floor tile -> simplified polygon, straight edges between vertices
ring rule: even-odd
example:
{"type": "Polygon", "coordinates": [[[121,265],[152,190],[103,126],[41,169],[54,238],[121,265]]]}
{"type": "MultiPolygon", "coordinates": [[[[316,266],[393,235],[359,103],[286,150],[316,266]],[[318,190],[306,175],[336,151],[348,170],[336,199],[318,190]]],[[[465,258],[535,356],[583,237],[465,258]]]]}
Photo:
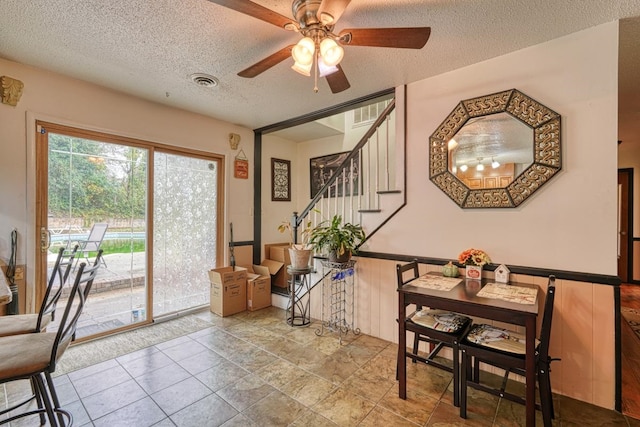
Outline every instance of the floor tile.
{"type": "Polygon", "coordinates": [[[69,373],[68,375],[71,380],[76,380],[105,370],[111,368],[118,366],[118,362],[114,359],[110,359],[110,360],[89,366],[69,373]]]}
{"type": "Polygon", "coordinates": [[[225,359],[214,351],[206,349],[207,350],[200,352],[180,360],[177,363],[192,375],[194,375],[216,366],[225,361],[225,359]]]}
{"type": "Polygon", "coordinates": [[[355,426],[363,420],[375,406],[374,403],[361,397],[348,393],[339,389],[333,392],[323,400],[316,404],[312,409],[324,417],[334,422],[340,426],[355,426]]]}
{"type": "Polygon", "coordinates": [[[173,363],[173,360],[161,352],[154,352],[142,357],[121,362],[121,365],[130,373],[132,377],[137,377],[146,373],[156,370],[173,363]]]}
{"type": "Polygon", "coordinates": [[[309,426],[318,427],[336,427],[337,424],[314,411],[307,409],[303,413],[299,418],[289,425],[289,427],[311,427],[309,426]]]}
{"type": "Polygon", "coordinates": [[[190,377],[190,373],[176,363],[173,363],[164,367],[159,371],[152,371],[135,378],[135,380],[148,394],[152,394],[165,388],[177,383],[190,377]]]}
{"type": "Polygon", "coordinates": [[[240,413],[223,424],[222,423],[222,427],[261,427],[261,425],[255,423],[241,413],[240,413]]]}
{"type": "Polygon", "coordinates": [[[328,396],[336,388],[333,383],[312,373],[307,372],[289,382],[280,388],[281,391],[305,405],[311,407],[328,396]]]}
{"type": "Polygon", "coordinates": [[[131,375],[121,366],[116,366],[72,381],[74,387],[78,395],[83,398],[107,389],[119,384],[123,383],[132,379],[131,375]]]}
{"type": "Polygon", "coordinates": [[[185,427],[202,426],[213,427],[222,425],[229,420],[236,416],[238,413],[233,407],[215,394],[211,394],[179,411],[171,416],[171,420],[179,427],[185,427]]]}
{"type": "Polygon", "coordinates": [[[394,413],[403,418],[423,426],[427,421],[436,407],[438,400],[433,398],[417,389],[407,389],[407,399],[400,399],[398,395],[398,388],[397,385],[390,389],[380,401],[378,405],[383,408],[394,413]]]}
{"type": "Polygon", "coordinates": [[[146,397],[141,399],[106,415],[94,421],[95,427],[111,427],[115,426],[124,427],[146,427],[151,426],[164,419],[166,415],[150,397],[146,397]]]}
{"type": "Polygon", "coordinates": [[[147,396],[143,389],[132,379],[106,390],[96,393],[82,399],[82,401],[91,419],[95,420],[107,414],[147,396]]]}
{"type": "Polygon", "coordinates": [[[277,389],[281,389],[281,387],[299,377],[305,373],[305,371],[285,360],[276,358],[273,362],[256,371],[255,374],[277,389]]]}
{"type": "Polygon", "coordinates": [[[251,374],[217,391],[217,395],[221,397],[239,411],[242,411],[274,391],[275,389],[256,375],[251,374]]]}
{"type": "Polygon", "coordinates": [[[244,415],[258,425],[262,427],[276,427],[288,425],[299,417],[306,408],[305,406],[293,399],[278,391],[274,391],[250,407],[243,411],[244,415]]]}
{"type": "Polygon", "coordinates": [[[392,427],[416,427],[420,424],[416,424],[380,407],[376,406],[365,418],[358,426],[363,427],[394,426],[392,427]]]}
{"type": "Polygon", "coordinates": [[[158,352],[160,350],[155,346],[150,346],[124,355],[116,358],[117,361],[122,364],[123,363],[137,359],[142,357],[149,356],[150,354],[158,352]]]}
{"type": "Polygon", "coordinates": [[[492,426],[492,420],[484,418],[472,413],[469,413],[467,419],[460,418],[459,413],[459,408],[453,406],[444,402],[440,402],[433,412],[427,424],[427,427],[457,426],[487,427],[492,426]]]}
{"type": "Polygon", "coordinates": [[[189,339],[179,344],[163,349],[161,351],[175,361],[179,361],[187,358],[202,352],[206,350],[209,351],[206,347],[194,340],[189,339]]]}
{"type": "Polygon", "coordinates": [[[215,392],[249,375],[250,372],[229,361],[223,361],[214,367],[201,372],[195,375],[195,377],[210,389],[215,392]]]}
{"type": "MultiPolygon", "coordinates": [[[[174,384],[155,393],[151,394],[151,397],[166,414],[171,415],[179,411],[197,401],[211,394],[213,392],[193,376],[183,381],[174,384]]],[[[175,422],[174,418],[171,419],[175,422]]]]}
{"type": "Polygon", "coordinates": [[[272,354],[262,350],[255,346],[251,345],[244,349],[232,354],[228,358],[229,360],[250,371],[250,372],[254,372],[276,361],[277,357],[272,354]]]}

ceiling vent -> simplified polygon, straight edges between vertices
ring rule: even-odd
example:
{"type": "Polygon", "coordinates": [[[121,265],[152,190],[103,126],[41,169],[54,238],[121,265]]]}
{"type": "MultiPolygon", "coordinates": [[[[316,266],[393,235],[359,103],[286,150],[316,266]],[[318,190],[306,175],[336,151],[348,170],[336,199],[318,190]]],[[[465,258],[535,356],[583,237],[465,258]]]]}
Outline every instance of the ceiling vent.
{"type": "Polygon", "coordinates": [[[195,73],[190,75],[191,80],[196,84],[203,87],[212,88],[218,86],[219,80],[214,76],[202,73],[195,73]]]}

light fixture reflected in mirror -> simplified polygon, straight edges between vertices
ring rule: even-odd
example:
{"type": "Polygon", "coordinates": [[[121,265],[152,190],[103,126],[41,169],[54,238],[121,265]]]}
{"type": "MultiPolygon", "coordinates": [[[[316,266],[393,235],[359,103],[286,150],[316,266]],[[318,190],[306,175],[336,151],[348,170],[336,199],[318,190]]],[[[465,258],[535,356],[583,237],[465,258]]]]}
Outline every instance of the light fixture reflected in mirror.
{"type": "Polygon", "coordinates": [[[469,167],[465,164],[461,165],[459,168],[462,172],[466,172],[468,168],[469,167]]]}
{"type": "Polygon", "coordinates": [[[454,149],[458,146],[458,144],[456,140],[452,138],[448,143],[448,150],[450,151],[454,149]]]}
{"type": "Polygon", "coordinates": [[[492,159],[491,165],[493,169],[495,169],[499,167],[500,165],[500,163],[493,158],[492,159]]]}

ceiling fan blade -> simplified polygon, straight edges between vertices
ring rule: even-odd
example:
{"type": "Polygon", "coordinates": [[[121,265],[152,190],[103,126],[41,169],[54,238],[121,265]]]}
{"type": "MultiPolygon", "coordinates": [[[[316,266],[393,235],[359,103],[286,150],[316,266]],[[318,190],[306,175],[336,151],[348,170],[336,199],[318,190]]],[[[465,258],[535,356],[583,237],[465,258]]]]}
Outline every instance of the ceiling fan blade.
{"type": "Polygon", "coordinates": [[[349,4],[351,0],[323,0],[317,12],[317,18],[325,25],[334,25],[341,16],[349,4]]]}
{"type": "Polygon", "coordinates": [[[340,43],[353,46],[364,46],[383,47],[402,48],[421,49],[426,43],[429,38],[431,30],[430,27],[414,27],[412,28],[380,28],[358,29],[345,29],[340,32],[340,43]]]}
{"type": "Polygon", "coordinates": [[[248,0],[209,0],[211,2],[228,8],[245,14],[282,28],[291,23],[297,25],[292,19],[279,14],[267,8],[248,0]]]}
{"type": "Polygon", "coordinates": [[[289,45],[282,49],[267,57],[253,65],[238,73],[238,77],[239,76],[247,78],[252,78],[258,75],[288,58],[291,58],[291,51],[295,45],[289,45]]]}
{"type": "Polygon", "coordinates": [[[350,84],[341,66],[337,65],[338,71],[333,73],[326,76],[327,83],[328,83],[333,94],[338,93],[350,88],[350,84]]]}

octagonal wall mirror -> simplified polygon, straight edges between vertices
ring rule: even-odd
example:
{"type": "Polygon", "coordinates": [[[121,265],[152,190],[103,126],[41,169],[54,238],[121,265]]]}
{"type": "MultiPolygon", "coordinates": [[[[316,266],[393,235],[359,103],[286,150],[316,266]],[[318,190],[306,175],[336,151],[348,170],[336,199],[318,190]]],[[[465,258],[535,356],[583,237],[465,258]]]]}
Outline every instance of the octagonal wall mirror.
{"type": "Polygon", "coordinates": [[[516,89],[461,101],[430,137],[430,180],[462,208],[500,208],[517,207],[542,186],[561,169],[561,116],[516,89]]]}

